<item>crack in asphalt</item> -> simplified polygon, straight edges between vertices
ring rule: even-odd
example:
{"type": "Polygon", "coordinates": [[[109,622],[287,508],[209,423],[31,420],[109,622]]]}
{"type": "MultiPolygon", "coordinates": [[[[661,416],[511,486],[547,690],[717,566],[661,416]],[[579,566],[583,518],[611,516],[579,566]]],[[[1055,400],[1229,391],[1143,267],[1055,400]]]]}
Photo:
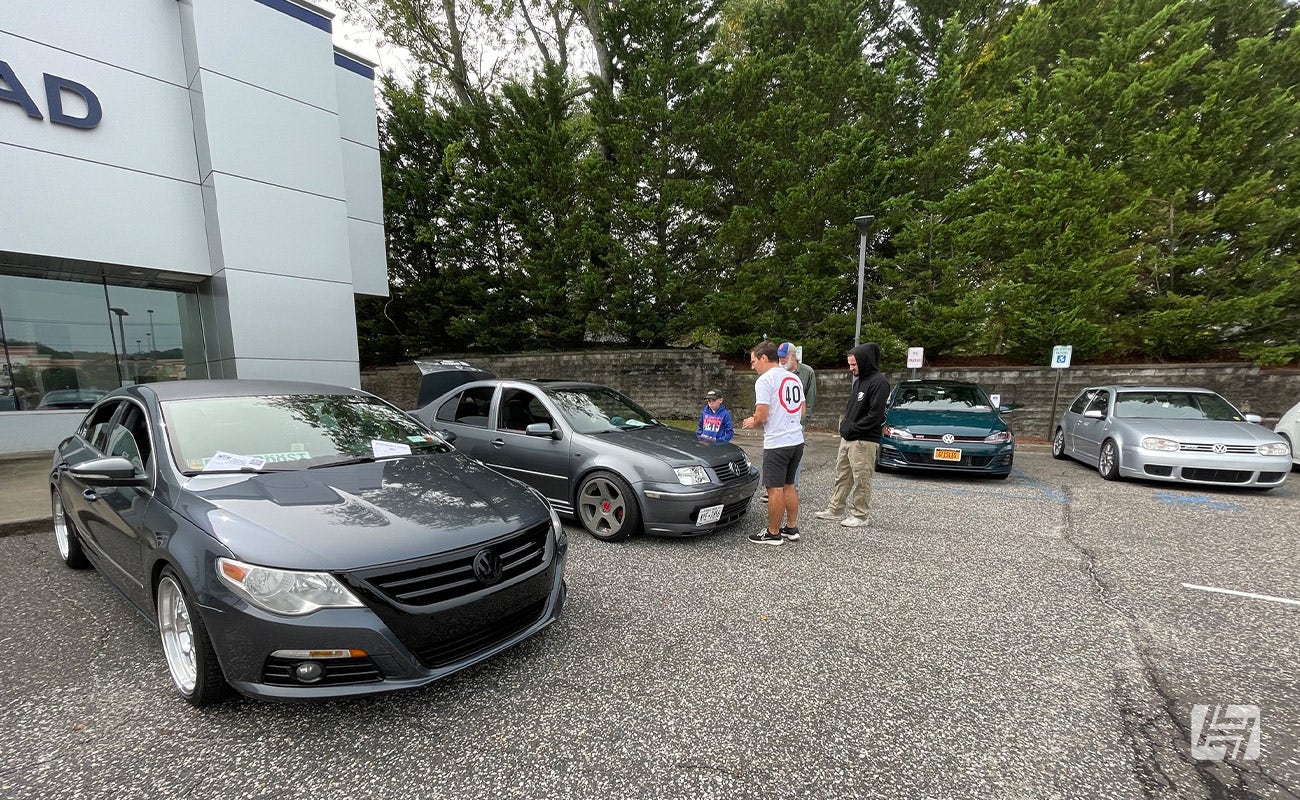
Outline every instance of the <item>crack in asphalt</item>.
{"type": "Polygon", "coordinates": [[[1274,777],[1261,765],[1253,767],[1230,761],[1218,762],[1196,759],[1191,756],[1192,733],[1189,726],[1183,724],[1177,712],[1178,699],[1157,670],[1158,659],[1140,642],[1137,620],[1113,601],[1113,589],[1102,576],[1097,552],[1076,540],[1076,526],[1072,511],[1074,498],[1068,486],[1063,486],[1063,540],[1082,556],[1080,570],[1089,580],[1099,601],[1124,627],[1128,639],[1141,667],[1139,672],[1147,686],[1160,698],[1163,717],[1146,712],[1147,702],[1134,691],[1125,669],[1115,669],[1112,695],[1118,702],[1122,731],[1130,743],[1134,758],[1134,774],[1147,797],[1157,797],[1169,790],[1182,795],[1175,777],[1162,763],[1161,754],[1171,751],[1180,764],[1189,768],[1212,800],[1250,800],[1259,796],[1251,790],[1247,776],[1256,776],[1293,797],[1300,797],[1295,788],[1274,777]],[[1229,785],[1219,775],[1221,769],[1230,770],[1234,783],[1229,785]],[[1159,730],[1165,726],[1172,728],[1172,732],[1159,730]]]}

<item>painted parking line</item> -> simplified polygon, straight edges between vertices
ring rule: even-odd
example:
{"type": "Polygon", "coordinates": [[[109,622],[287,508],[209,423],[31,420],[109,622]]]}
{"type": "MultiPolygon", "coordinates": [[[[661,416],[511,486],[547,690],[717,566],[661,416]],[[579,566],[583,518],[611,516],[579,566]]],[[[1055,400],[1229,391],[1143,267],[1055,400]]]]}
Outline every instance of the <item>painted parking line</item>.
{"type": "Polygon", "coordinates": [[[1225,594],[1240,597],[1300,606],[1300,600],[1286,598],[1214,587],[1183,583],[1182,585],[1185,589],[1225,594]]]}
{"type": "Polygon", "coordinates": [[[1208,510],[1238,512],[1244,510],[1242,506],[1231,502],[1200,495],[1186,495],[1169,492],[1157,492],[1154,496],[1157,501],[1166,505],[1187,505],[1208,510]]]}

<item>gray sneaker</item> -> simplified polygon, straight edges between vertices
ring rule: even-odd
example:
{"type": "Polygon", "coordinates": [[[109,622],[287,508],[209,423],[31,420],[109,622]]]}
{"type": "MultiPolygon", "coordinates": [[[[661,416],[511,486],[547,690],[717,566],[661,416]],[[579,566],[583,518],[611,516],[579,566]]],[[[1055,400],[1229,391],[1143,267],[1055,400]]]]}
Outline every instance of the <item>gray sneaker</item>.
{"type": "Polygon", "coordinates": [[[840,521],[840,525],[844,527],[863,527],[867,526],[868,522],[866,519],[849,516],[840,521]]]}
{"type": "Polygon", "coordinates": [[[828,520],[839,520],[844,514],[835,512],[827,510],[814,512],[813,516],[819,519],[828,520]]]}

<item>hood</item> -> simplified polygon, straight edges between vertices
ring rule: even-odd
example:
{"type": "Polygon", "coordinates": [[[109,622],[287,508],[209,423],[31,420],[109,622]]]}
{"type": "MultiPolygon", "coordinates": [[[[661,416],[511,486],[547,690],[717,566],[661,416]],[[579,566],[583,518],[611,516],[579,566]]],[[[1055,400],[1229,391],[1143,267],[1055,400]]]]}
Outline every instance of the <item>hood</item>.
{"type": "Polygon", "coordinates": [[[914,410],[891,408],[886,413],[886,424],[905,428],[914,433],[951,433],[957,436],[985,436],[992,432],[1009,429],[1007,425],[995,411],[956,411],[914,410]]]}
{"type": "Polygon", "coordinates": [[[881,352],[878,344],[874,342],[869,342],[853,347],[850,352],[854,357],[858,366],[857,377],[864,377],[879,370],[881,356],[881,352]]]}
{"type": "Polygon", "coordinates": [[[1187,443],[1254,445],[1282,441],[1279,435],[1259,425],[1242,421],[1233,421],[1137,419],[1120,417],[1119,421],[1141,435],[1161,436],[1187,443]]]}
{"type": "Polygon", "coordinates": [[[662,424],[643,428],[626,429],[603,434],[587,435],[594,440],[598,440],[601,447],[614,447],[653,457],[678,466],[703,463],[712,466],[721,466],[744,457],[744,453],[739,447],[729,442],[718,443],[701,441],[692,433],[662,424]]]}
{"type": "Polygon", "coordinates": [[[178,497],[178,511],[226,545],[237,558],[261,565],[293,569],[340,571],[396,562],[470,546],[549,519],[547,504],[522,485],[455,452],[386,460],[363,464],[253,475],[198,475],[189,480],[178,497]]]}

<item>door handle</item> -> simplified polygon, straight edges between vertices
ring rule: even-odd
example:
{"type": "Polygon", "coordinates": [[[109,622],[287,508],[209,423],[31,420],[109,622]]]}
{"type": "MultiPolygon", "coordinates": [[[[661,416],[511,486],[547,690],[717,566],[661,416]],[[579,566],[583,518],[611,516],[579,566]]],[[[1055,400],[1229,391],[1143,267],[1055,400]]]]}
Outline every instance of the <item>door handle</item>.
{"type": "Polygon", "coordinates": [[[87,501],[94,502],[100,499],[94,489],[87,489],[83,491],[83,496],[87,501]]]}
{"type": "Polygon", "coordinates": [[[505,445],[505,441],[501,438],[496,438],[491,441],[492,446],[495,448],[500,448],[505,445]]]}

